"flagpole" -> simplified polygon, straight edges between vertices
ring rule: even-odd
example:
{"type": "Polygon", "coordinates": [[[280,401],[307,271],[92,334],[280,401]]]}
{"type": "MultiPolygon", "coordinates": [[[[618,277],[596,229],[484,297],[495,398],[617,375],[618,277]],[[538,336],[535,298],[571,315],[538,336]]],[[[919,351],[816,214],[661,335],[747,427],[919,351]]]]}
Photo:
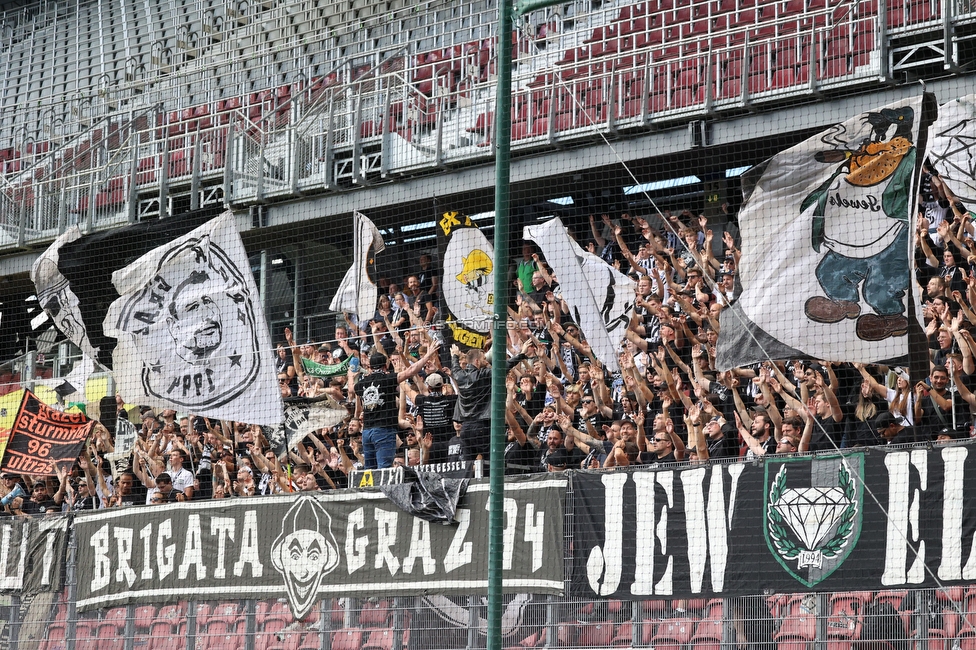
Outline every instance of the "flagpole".
{"type": "Polygon", "coordinates": [[[490,448],[488,594],[487,650],[502,650],[501,628],[503,583],[502,576],[503,546],[504,454],[506,436],[505,423],[508,300],[509,230],[511,105],[512,25],[512,0],[498,0],[497,83],[495,109],[495,159],[494,274],[494,323],[492,339],[492,374],[490,448]]]}

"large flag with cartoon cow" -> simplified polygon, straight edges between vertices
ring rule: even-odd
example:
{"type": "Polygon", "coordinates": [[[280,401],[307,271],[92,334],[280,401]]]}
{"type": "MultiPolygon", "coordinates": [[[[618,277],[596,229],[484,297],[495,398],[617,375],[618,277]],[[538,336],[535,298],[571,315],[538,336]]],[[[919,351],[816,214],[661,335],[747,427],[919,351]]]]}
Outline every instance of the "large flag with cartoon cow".
{"type": "Polygon", "coordinates": [[[781,153],[743,175],[744,202],[739,218],[742,241],[739,274],[742,289],[732,307],[722,314],[717,361],[722,369],[773,358],[805,357],[870,363],[902,358],[907,355],[910,235],[923,144],[918,138],[925,133],[935,99],[926,94],[865,112],[830,128],[781,153]]]}
{"type": "Polygon", "coordinates": [[[438,248],[443,261],[442,294],[446,310],[445,321],[456,343],[463,349],[482,349],[491,326],[494,306],[494,254],[493,247],[476,223],[467,215],[454,211],[445,211],[437,215],[438,248]]]}

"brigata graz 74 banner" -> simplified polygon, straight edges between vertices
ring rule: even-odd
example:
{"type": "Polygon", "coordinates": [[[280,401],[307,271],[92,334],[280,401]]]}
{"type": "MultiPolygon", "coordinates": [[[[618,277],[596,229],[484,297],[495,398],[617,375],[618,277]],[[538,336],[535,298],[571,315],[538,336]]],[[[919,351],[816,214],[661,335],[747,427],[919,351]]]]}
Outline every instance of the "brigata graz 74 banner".
{"type": "MultiPolygon", "coordinates": [[[[295,617],[303,617],[320,596],[423,594],[472,594],[487,591],[488,537],[488,483],[473,482],[458,506],[455,525],[435,525],[400,511],[378,491],[311,493],[125,509],[76,516],[78,607],[85,609],[128,603],[176,602],[191,594],[200,600],[287,597],[295,617]]],[[[563,501],[568,481],[563,477],[544,477],[506,482],[504,548],[503,564],[505,589],[513,593],[562,593],[563,501]]]]}
{"type": "Polygon", "coordinates": [[[776,592],[874,590],[976,581],[976,509],[964,506],[976,500],[976,451],[963,445],[943,448],[890,451],[880,449],[813,458],[768,457],[763,463],[701,466],[686,469],[574,474],[574,564],[571,590],[579,596],[617,598],[743,595],[776,592]]]}

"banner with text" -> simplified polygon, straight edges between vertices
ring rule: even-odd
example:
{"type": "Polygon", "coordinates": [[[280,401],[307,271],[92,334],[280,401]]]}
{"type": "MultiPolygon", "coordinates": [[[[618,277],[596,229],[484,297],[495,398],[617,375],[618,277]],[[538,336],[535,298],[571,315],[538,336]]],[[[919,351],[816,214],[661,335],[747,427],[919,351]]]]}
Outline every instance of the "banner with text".
{"type": "MultiPolygon", "coordinates": [[[[80,515],[76,516],[78,608],[89,609],[131,603],[175,602],[191,593],[198,599],[229,599],[286,597],[295,616],[301,619],[321,596],[451,594],[486,593],[488,554],[488,483],[473,483],[457,509],[455,524],[442,527],[405,514],[378,491],[343,491],[181,504],[80,515]]],[[[563,501],[568,479],[545,476],[506,482],[504,569],[505,590],[512,593],[561,593],[563,589],[563,501]]]]}
{"type": "Polygon", "coordinates": [[[5,449],[0,469],[20,474],[56,476],[55,465],[71,465],[77,458],[95,423],[83,414],[63,412],[45,405],[29,389],[25,391],[5,449]]]}
{"type": "Polygon", "coordinates": [[[976,456],[964,445],[932,450],[873,450],[840,456],[800,457],[768,457],[760,466],[748,463],[606,473],[573,473],[574,511],[572,592],[577,596],[614,598],[732,596],[777,592],[873,590],[935,586],[976,580],[976,511],[963,505],[976,499],[976,456]]]}
{"type": "Polygon", "coordinates": [[[0,522],[0,592],[14,592],[27,594],[60,590],[64,578],[69,517],[64,515],[32,518],[7,518],[0,522]]]}

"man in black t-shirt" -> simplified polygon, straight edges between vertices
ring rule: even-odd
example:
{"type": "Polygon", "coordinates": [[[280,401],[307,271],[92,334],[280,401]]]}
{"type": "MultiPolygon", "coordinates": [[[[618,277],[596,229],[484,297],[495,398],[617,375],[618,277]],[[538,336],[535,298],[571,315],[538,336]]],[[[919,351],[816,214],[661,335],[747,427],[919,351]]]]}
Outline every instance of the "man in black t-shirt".
{"type": "Polygon", "coordinates": [[[443,395],[443,376],[437,373],[432,373],[424,380],[429,390],[429,394],[416,396],[415,403],[419,415],[422,419],[424,432],[432,434],[433,442],[430,450],[429,463],[435,463],[445,462],[447,458],[447,442],[454,434],[454,428],[452,422],[457,395],[443,395]]]}
{"type": "Polygon", "coordinates": [[[29,499],[25,499],[21,509],[23,513],[29,515],[40,514],[44,514],[49,507],[57,507],[57,505],[50,495],[45,483],[42,480],[34,484],[31,490],[31,495],[29,499]]]}
{"type": "Polygon", "coordinates": [[[523,438],[524,442],[520,442],[510,427],[507,433],[507,444],[504,455],[506,475],[518,475],[534,472],[539,461],[540,452],[528,438],[523,438]]]}
{"type": "Polygon", "coordinates": [[[416,363],[394,375],[387,372],[388,357],[380,352],[374,352],[369,356],[368,363],[371,372],[360,379],[355,386],[357,408],[356,417],[362,416],[363,426],[363,449],[365,469],[380,469],[392,466],[396,450],[396,432],[398,424],[398,388],[399,384],[416,375],[437,352],[439,345],[435,342],[430,345],[428,352],[416,363]]]}

